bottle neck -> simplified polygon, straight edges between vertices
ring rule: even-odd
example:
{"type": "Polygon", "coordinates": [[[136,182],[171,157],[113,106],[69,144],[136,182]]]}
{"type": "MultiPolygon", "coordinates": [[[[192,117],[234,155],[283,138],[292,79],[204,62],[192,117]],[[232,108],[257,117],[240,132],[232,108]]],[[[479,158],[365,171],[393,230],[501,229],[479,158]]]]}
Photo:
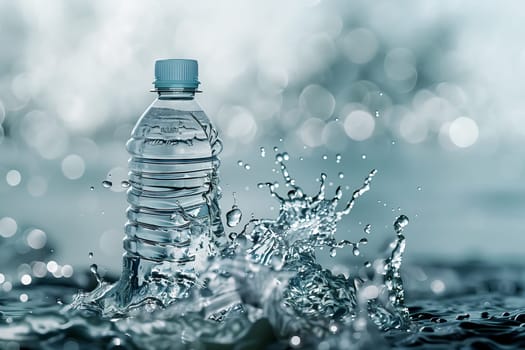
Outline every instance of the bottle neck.
{"type": "Polygon", "coordinates": [[[158,98],[161,100],[191,100],[195,98],[196,91],[197,92],[199,92],[195,89],[158,89],[154,90],[158,93],[158,98]]]}

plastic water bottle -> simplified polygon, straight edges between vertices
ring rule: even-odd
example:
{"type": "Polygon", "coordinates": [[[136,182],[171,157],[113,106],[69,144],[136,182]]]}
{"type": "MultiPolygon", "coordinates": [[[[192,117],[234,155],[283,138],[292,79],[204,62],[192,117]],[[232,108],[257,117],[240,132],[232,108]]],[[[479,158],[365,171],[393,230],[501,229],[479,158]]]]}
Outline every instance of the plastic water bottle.
{"type": "Polygon", "coordinates": [[[214,127],[195,99],[199,83],[197,61],[184,59],[156,60],[154,90],[159,95],[142,115],[133,130],[131,139],[127,143],[127,149],[131,156],[129,163],[129,181],[131,185],[126,195],[129,205],[127,212],[128,221],[125,227],[123,270],[119,283],[113,288],[120,306],[129,306],[149,298],[168,304],[177,299],[187,296],[210,256],[214,255],[224,235],[218,202],[220,195],[218,183],[219,154],[222,149],[222,144],[214,127]]]}

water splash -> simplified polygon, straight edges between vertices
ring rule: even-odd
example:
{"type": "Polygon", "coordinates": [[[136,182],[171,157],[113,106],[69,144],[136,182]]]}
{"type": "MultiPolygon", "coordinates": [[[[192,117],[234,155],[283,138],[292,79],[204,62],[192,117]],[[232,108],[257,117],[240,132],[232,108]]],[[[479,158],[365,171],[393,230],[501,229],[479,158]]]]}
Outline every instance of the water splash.
{"type": "MultiPolygon", "coordinates": [[[[224,244],[218,253],[210,256],[198,277],[184,293],[184,297],[171,302],[161,289],[154,298],[154,291],[148,290],[147,297],[132,303],[115,303],[115,296],[130,293],[137,299],[141,294],[122,289],[122,285],[105,282],[99,275],[95,264],[90,266],[98,285],[92,292],[77,294],[70,304],[55,312],[25,317],[23,323],[30,325],[29,333],[36,333],[38,338],[75,327],[113,339],[125,339],[140,348],[148,349],[175,348],[184,344],[220,343],[224,344],[238,342],[255,326],[265,322],[269,325],[274,341],[285,338],[291,346],[317,344],[324,338],[337,345],[342,338],[366,338],[375,332],[396,329],[404,330],[410,327],[408,312],[404,304],[404,290],[399,270],[405,245],[405,238],[401,233],[408,223],[408,218],[401,214],[394,222],[394,237],[391,250],[381,259],[365,263],[353,274],[336,274],[318,263],[316,255],[318,249],[327,249],[333,258],[341,251],[346,251],[355,256],[361,255],[360,246],[367,245],[368,239],[356,237],[356,242],[336,238],[337,226],[343,217],[351,213],[358,199],[368,191],[376,170],[372,170],[348,200],[344,201],[341,187],[337,188],[332,198],[326,194],[326,174],[321,174],[319,190],[315,195],[307,195],[290,174],[285,163],[289,158],[288,153],[277,153],[275,159],[288,191],[285,195],[280,194],[278,182],[261,183],[259,187],[266,187],[279,204],[279,213],[275,219],[251,218],[238,233],[232,232],[228,243],[224,244]],[[95,325],[91,320],[97,315],[95,325]]],[[[237,227],[243,214],[235,203],[226,215],[228,227],[237,227]]],[[[0,334],[11,329],[12,325],[0,325],[0,334]]],[[[182,215],[191,223],[194,218],[182,215]]],[[[363,230],[369,234],[370,225],[363,230]]]]}

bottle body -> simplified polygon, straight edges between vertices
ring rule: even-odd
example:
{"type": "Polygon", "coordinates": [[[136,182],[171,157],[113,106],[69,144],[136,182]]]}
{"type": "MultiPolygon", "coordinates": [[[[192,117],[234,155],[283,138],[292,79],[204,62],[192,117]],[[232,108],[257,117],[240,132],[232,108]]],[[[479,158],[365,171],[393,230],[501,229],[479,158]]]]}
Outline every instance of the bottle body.
{"type": "Polygon", "coordinates": [[[137,299],[144,299],[150,296],[164,303],[185,296],[195,282],[210,256],[215,255],[223,235],[219,206],[220,190],[218,184],[219,154],[222,149],[222,144],[210,121],[193,97],[194,92],[159,92],[159,96],[139,119],[126,146],[131,157],[129,161],[129,181],[131,185],[127,193],[129,207],[127,211],[128,220],[125,228],[123,273],[117,289],[122,291],[120,304],[130,305],[137,299]]]}

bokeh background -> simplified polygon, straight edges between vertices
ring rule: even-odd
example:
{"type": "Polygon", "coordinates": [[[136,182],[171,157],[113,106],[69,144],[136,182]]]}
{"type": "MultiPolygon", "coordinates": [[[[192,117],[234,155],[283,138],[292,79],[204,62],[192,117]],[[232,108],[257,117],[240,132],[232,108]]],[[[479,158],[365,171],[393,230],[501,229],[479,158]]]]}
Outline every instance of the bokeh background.
{"type": "Polygon", "coordinates": [[[234,204],[234,194],[245,218],[277,215],[276,203],[257,182],[279,180],[273,160],[275,147],[290,153],[290,172],[307,191],[315,192],[320,171],[328,173],[329,194],[341,183],[347,199],[371,169],[379,169],[369,193],[360,200],[352,214],[342,222],[337,237],[358,241],[366,224],[372,225],[368,255],[393,236],[392,223],[400,213],[409,216],[407,259],[487,260],[520,259],[524,249],[523,213],[525,209],[523,145],[525,133],[523,83],[525,76],[525,52],[522,2],[435,1],[346,1],[342,0],[200,1],[14,1],[0,0],[0,256],[0,272],[12,263],[13,252],[22,260],[52,249],[54,262],[47,269],[65,277],[95,261],[105,270],[119,272],[126,203],[122,181],[127,177],[126,141],[135,122],[156,95],[150,92],[155,58],[196,58],[200,64],[201,93],[199,100],[221,134],[225,145],[221,169],[224,212],[234,204]],[[101,185],[104,179],[114,183],[109,189],[101,185]]]}

